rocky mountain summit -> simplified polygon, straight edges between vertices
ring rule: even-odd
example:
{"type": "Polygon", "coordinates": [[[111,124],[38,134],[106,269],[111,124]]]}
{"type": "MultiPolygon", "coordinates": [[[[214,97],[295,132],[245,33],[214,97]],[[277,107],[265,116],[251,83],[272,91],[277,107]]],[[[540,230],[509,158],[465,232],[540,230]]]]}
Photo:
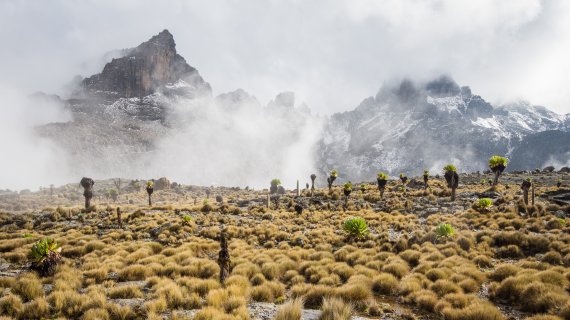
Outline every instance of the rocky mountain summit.
{"type": "Polygon", "coordinates": [[[125,55],[106,64],[101,73],[94,75],[83,80],[81,84],[81,89],[85,90],[88,96],[101,96],[107,101],[112,101],[121,98],[141,98],[154,93],[159,90],[173,90],[190,95],[205,94],[211,94],[210,85],[204,81],[195,68],[187,64],[184,58],[176,52],[174,38],[168,30],[164,30],[135,48],[125,50],[125,55]],[[182,91],[176,89],[183,89],[182,91]]]}

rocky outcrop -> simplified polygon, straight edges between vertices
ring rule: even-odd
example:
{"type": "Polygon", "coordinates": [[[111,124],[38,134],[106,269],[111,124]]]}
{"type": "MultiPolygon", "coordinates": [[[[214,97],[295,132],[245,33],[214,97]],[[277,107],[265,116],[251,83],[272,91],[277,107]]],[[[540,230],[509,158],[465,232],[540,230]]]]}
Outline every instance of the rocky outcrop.
{"type": "Polygon", "coordinates": [[[102,97],[106,100],[116,100],[120,98],[131,98],[136,97],[141,98],[151,94],[162,88],[169,89],[175,89],[181,86],[181,81],[185,83],[192,93],[210,93],[211,89],[208,83],[203,80],[196,69],[187,64],[184,58],[176,52],[175,43],[172,35],[168,30],[164,30],[147,41],[135,48],[124,51],[125,55],[106,64],[102,72],[82,80],[82,94],[102,97]]]}

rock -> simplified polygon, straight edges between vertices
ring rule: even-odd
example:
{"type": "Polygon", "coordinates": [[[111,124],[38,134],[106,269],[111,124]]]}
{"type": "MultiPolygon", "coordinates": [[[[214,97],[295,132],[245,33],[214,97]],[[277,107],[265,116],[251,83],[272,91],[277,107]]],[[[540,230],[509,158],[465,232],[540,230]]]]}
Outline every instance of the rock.
{"type": "Polygon", "coordinates": [[[424,187],[424,182],[416,179],[411,179],[409,183],[407,185],[408,188],[417,189],[423,189],[424,187]]]}
{"type": "Polygon", "coordinates": [[[53,291],[54,285],[52,284],[44,284],[43,286],[44,294],[47,295],[53,291]]]}
{"type": "Polygon", "coordinates": [[[567,166],[563,167],[558,171],[561,173],[570,173],[570,167],[565,167],[567,166]]]}
{"type": "Polygon", "coordinates": [[[558,210],[553,214],[558,218],[565,219],[567,216],[567,214],[562,210],[558,210]]]}
{"type": "Polygon", "coordinates": [[[138,47],[122,51],[124,56],[114,59],[106,64],[102,72],[94,75],[83,80],[81,84],[83,89],[92,96],[99,96],[109,100],[116,100],[122,98],[144,97],[155,92],[158,88],[167,84],[174,84],[181,79],[201,91],[211,92],[211,88],[201,77],[196,69],[187,64],[184,58],[176,52],[173,36],[168,30],[164,30],[146,42],[141,43],[138,47]]]}
{"type": "Polygon", "coordinates": [[[156,191],[170,189],[171,184],[169,180],[165,177],[162,177],[160,178],[154,182],[154,190],[156,191]]]}
{"type": "Polygon", "coordinates": [[[555,170],[554,166],[549,166],[545,167],[542,171],[543,172],[550,173],[554,171],[555,170]]]}
{"type": "Polygon", "coordinates": [[[150,234],[153,237],[158,237],[162,232],[164,230],[171,227],[172,225],[173,224],[169,222],[165,224],[163,224],[155,228],[151,229],[150,234]]]}
{"type": "Polygon", "coordinates": [[[498,192],[494,191],[483,191],[485,192],[478,193],[476,194],[478,198],[485,198],[496,199],[502,197],[502,194],[498,192]]]}

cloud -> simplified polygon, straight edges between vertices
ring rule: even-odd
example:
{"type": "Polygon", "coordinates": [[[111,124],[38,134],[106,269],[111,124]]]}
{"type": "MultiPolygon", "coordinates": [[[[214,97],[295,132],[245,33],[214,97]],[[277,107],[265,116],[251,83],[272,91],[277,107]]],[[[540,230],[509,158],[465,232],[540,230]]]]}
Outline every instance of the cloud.
{"type": "Polygon", "coordinates": [[[570,112],[570,93],[564,88],[570,77],[570,32],[570,2],[550,0],[461,1],[453,0],[397,0],[289,1],[261,0],[242,2],[229,0],[208,2],[179,0],[169,1],[167,5],[158,5],[152,1],[100,1],[74,2],[59,0],[47,2],[7,1],[0,3],[1,39],[5,49],[0,54],[1,82],[9,81],[25,89],[55,91],[75,74],[87,75],[96,72],[101,65],[99,57],[113,49],[134,46],[166,27],[174,33],[180,53],[197,68],[218,93],[241,87],[254,94],[264,103],[280,91],[291,90],[318,112],[328,114],[353,108],[365,97],[375,94],[383,82],[394,77],[409,76],[422,79],[441,73],[449,74],[485,97],[497,102],[521,98],[552,107],[557,112],[570,112]]]}
{"type": "Polygon", "coordinates": [[[43,139],[38,139],[34,132],[34,127],[47,121],[51,122],[66,121],[70,120],[70,115],[65,112],[61,106],[48,97],[38,97],[32,98],[23,94],[15,88],[0,86],[0,96],[2,100],[0,104],[0,143],[2,154],[0,158],[0,170],[1,176],[0,187],[21,189],[28,188],[36,189],[40,186],[47,186],[51,184],[60,184],[69,182],[69,176],[66,169],[68,166],[66,153],[50,141],[43,139]]]}

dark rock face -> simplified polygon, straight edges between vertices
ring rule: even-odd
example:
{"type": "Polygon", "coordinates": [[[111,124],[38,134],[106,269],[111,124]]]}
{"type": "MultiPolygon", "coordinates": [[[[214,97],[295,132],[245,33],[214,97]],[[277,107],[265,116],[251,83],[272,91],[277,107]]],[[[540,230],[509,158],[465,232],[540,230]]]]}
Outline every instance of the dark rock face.
{"type": "Polygon", "coordinates": [[[529,135],[525,137],[517,148],[513,151],[508,169],[515,170],[523,170],[538,166],[546,165],[550,161],[561,163],[567,163],[570,155],[570,132],[550,130],[529,135]]]}
{"type": "Polygon", "coordinates": [[[186,63],[185,59],[176,52],[174,38],[167,29],[154,36],[148,41],[141,44],[137,47],[126,51],[126,55],[108,62],[101,73],[97,74],[83,80],[82,85],[89,95],[101,96],[106,100],[114,100],[121,98],[143,97],[153,93],[162,86],[169,84],[174,84],[178,81],[182,80],[196,87],[197,90],[209,92],[211,87],[202,79],[197,70],[186,63]]]}

